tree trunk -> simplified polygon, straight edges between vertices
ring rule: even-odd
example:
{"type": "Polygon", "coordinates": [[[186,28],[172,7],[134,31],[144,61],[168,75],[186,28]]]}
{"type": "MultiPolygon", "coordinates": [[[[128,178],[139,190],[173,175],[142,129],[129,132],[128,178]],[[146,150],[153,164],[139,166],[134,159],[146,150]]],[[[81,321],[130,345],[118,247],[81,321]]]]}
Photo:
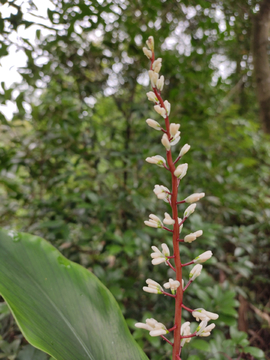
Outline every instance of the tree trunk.
{"type": "Polygon", "coordinates": [[[254,15],[254,22],[253,45],[253,58],[256,81],[257,91],[257,95],[259,103],[260,109],[260,115],[263,126],[265,132],[270,134],[270,72],[269,57],[267,49],[269,44],[270,28],[270,0],[263,0],[260,6],[260,11],[254,15]]]}

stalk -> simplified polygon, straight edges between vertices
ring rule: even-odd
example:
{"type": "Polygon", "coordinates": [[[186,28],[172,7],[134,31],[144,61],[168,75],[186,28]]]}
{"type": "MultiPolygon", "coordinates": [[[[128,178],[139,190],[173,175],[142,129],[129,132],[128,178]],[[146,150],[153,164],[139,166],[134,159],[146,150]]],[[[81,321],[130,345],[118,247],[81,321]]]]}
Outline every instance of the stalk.
{"type": "Polygon", "coordinates": [[[145,225],[155,228],[161,228],[166,231],[172,233],[173,253],[171,257],[169,248],[166,244],[162,244],[162,253],[156,246],[152,246],[154,253],[151,254],[153,265],[158,265],[162,263],[168,264],[175,273],[175,279],[169,279],[169,282],[165,283],[164,287],[171,290],[171,294],[164,291],[163,287],[152,279],[146,279],[147,286],[142,289],[149,293],[162,294],[175,298],[175,305],[174,326],[168,330],[164,324],[158,322],[154,319],[147,319],[145,323],[136,323],[136,327],[145,329],[149,331],[151,336],[160,336],[172,346],[172,360],[181,360],[181,351],[184,345],[190,341],[194,336],[208,336],[215,325],[213,324],[207,326],[208,321],[217,319],[219,315],[200,309],[191,309],[183,304],[183,293],[201,273],[202,267],[201,263],[209,259],[212,255],[212,251],[207,251],[194,259],[184,264],[181,263],[180,250],[180,244],[192,242],[202,235],[202,230],[199,230],[184,237],[184,239],[180,239],[180,232],[183,225],[186,220],[194,211],[196,206],[196,202],[206,194],[202,193],[196,193],[191,195],[184,200],[178,201],[178,189],[181,179],[186,175],[188,164],[183,164],[176,167],[177,163],[190,148],[188,144],[184,146],[174,161],[172,154],[171,147],[177,144],[180,139],[179,124],[170,124],[169,118],[170,110],[170,105],[168,101],[164,101],[161,94],[164,84],[164,77],[159,77],[159,73],[162,59],[155,60],[154,47],[154,38],[150,36],[147,42],[148,49],[143,47],[144,54],[149,58],[151,62],[149,74],[153,91],[147,94],[149,100],[155,103],[154,110],[165,119],[165,126],[163,129],[160,124],[154,120],[150,119],[146,121],[150,127],[163,133],[161,142],[166,150],[166,160],[159,155],[146,159],[147,162],[155,164],[166,169],[171,175],[171,191],[162,185],[155,185],[154,191],[158,198],[170,204],[172,213],[172,217],[166,212],[163,222],[154,214],[149,215],[149,221],[145,221],[145,225]],[[195,332],[191,334],[190,329],[190,322],[185,322],[181,327],[182,319],[182,308],[191,313],[196,319],[201,321],[195,332]],[[183,289],[182,274],[182,268],[195,264],[189,275],[189,281],[183,289]],[[179,220],[178,215],[178,205],[186,203],[191,205],[185,210],[183,218],[179,220]],[[165,335],[173,332],[173,342],[168,339],[165,335]],[[173,225],[173,230],[164,225],[173,225]],[[174,266],[169,262],[174,260],[174,266]]]}

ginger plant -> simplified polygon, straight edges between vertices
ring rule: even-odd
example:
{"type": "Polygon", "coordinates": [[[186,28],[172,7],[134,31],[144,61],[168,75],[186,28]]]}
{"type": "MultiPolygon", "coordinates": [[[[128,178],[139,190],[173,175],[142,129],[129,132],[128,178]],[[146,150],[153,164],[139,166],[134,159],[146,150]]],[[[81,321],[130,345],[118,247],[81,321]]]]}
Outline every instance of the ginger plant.
{"type": "Polygon", "coordinates": [[[154,40],[151,35],[146,42],[147,46],[143,48],[144,54],[148,57],[151,62],[149,74],[152,90],[147,93],[148,100],[154,103],[154,110],[164,119],[165,123],[164,127],[158,122],[152,119],[147,119],[146,122],[150,127],[163,133],[161,141],[166,151],[166,159],[159,155],[152,156],[145,159],[149,163],[154,164],[169,171],[171,175],[171,190],[162,185],[155,185],[154,192],[158,198],[170,204],[172,215],[166,213],[163,221],[157,216],[153,214],[149,214],[149,220],[145,221],[145,225],[155,228],[160,228],[172,234],[173,250],[173,255],[170,255],[169,247],[165,243],[161,244],[161,251],[157,246],[152,246],[153,252],[151,255],[153,265],[166,264],[175,272],[175,279],[170,279],[163,286],[151,279],[146,280],[147,285],[142,289],[148,293],[161,294],[175,298],[175,309],[174,324],[172,328],[167,329],[165,325],[152,318],[146,320],[146,323],[136,323],[136,327],[148,330],[151,336],[160,336],[172,346],[172,360],[181,360],[181,353],[183,346],[193,338],[198,336],[203,337],[209,336],[215,326],[214,322],[208,325],[209,320],[216,320],[218,315],[201,308],[197,309],[191,309],[183,303],[183,295],[193,281],[200,275],[202,268],[202,263],[212,257],[212,251],[207,251],[187,263],[182,263],[180,255],[180,244],[185,243],[191,243],[203,234],[202,229],[185,236],[182,240],[180,235],[184,223],[195,210],[197,201],[204,197],[205,193],[196,193],[189,196],[183,200],[178,201],[178,188],[181,181],[187,173],[188,163],[177,165],[182,158],[190,149],[190,145],[186,144],[182,147],[178,156],[173,160],[171,148],[180,142],[180,124],[170,123],[169,119],[171,106],[167,100],[164,101],[161,95],[164,84],[164,76],[159,74],[162,63],[161,57],[155,60],[154,47],[154,40]],[[191,333],[190,322],[185,322],[181,325],[182,317],[182,308],[191,313],[196,320],[200,322],[194,333],[191,333]],[[189,280],[185,286],[182,275],[182,268],[195,264],[189,274],[189,280]],[[183,218],[178,217],[178,204],[190,204],[184,212],[183,218]],[[173,341],[169,340],[166,335],[173,333],[173,341]],[[172,229],[166,226],[174,226],[172,229]],[[163,289],[168,289],[169,293],[163,289]]]}

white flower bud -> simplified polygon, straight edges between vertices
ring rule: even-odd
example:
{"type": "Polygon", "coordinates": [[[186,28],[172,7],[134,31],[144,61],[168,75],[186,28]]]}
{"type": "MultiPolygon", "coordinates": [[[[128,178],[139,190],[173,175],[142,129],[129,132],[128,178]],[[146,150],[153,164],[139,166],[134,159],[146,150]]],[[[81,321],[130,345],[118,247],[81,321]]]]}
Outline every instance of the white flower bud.
{"type": "Polygon", "coordinates": [[[152,260],[153,258],[152,263],[153,265],[157,265],[163,263],[164,263],[167,261],[167,257],[170,256],[170,251],[168,247],[164,242],[161,246],[162,248],[162,253],[157,247],[153,246],[152,247],[152,248],[154,252],[152,253],[151,254],[152,260]]]}
{"type": "Polygon", "coordinates": [[[152,214],[150,214],[149,217],[149,221],[144,221],[145,225],[150,226],[148,227],[158,228],[162,228],[163,226],[162,222],[161,221],[156,215],[152,214]]]}
{"type": "Polygon", "coordinates": [[[182,148],[180,152],[179,157],[181,157],[186,154],[189,150],[190,149],[190,145],[186,144],[182,147],[182,148]]]}
{"type": "Polygon", "coordinates": [[[147,119],[146,122],[147,123],[149,127],[151,127],[156,130],[159,130],[160,132],[161,128],[160,124],[156,121],[152,119],[147,119]]]}
{"type": "Polygon", "coordinates": [[[159,91],[162,91],[164,86],[164,76],[162,75],[157,81],[156,86],[159,91]]]}
{"type": "Polygon", "coordinates": [[[163,219],[164,224],[171,225],[173,225],[175,222],[175,220],[171,218],[171,217],[166,211],[164,215],[165,215],[164,221],[163,219]]]}
{"type": "Polygon", "coordinates": [[[169,202],[170,197],[171,197],[169,193],[169,189],[162,185],[155,185],[155,186],[154,190],[153,190],[156,195],[158,199],[164,200],[165,202],[169,202]]]}
{"type": "Polygon", "coordinates": [[[163,134],[161,141],[161,142],[168,152],[170,149],[171,145],[169,140],[167,134],[163,134]]]}
{"type": "Polygon", "coordinates": [[[163,329],[157,329],[159,330],[154,330],[150,331],[149,335],[153,337],[157,336],[164,335],[168,333],[169,332],[163,329]]]}
{"type": "Polygon", "coordinates": [[[199,335],[203,332],[207,325],[208,321],[209,320],[203,320],[199,325],[196,330],[196,336],[201,336],[199,335]]]}
{"type": "Polygon", "coordinates": [[[150,336],[158,336],[167,334],[168,332],[164,324],[158,322],[154,319],[152,318],[150,319],[146,319],[146,324],[142,323],[137,323],[134,325],[138,328],[141,328],[150,331],[150,336]]]}
{"type": "Polygon", "coordinates": [[[216,320],[220,317],[219,316],[218,314],[207,311],[206,310],[202,308],[198,308],[193,311],[192,314],[196,319],[196,321],[201,320],[205,320],[205,319],[209,321],[210,320],[216,320]]]}
{"type": "Polygon", "coordinates": [[[147,49],[146,47],[143,47],[143,51],[144,53],[148,58],[149,59],[153,58],[152,57],[152,51],[147,49]]]}
{"type": "Polygon", "coordinates": [[[164,167],[162,166],[166,165],[166,161],[162,156],[158,155],[155,156],[146,158],[146,161],[149,163],[154,164],[160,167],[164,167]]]}
{"type": "Polygon", "coordinates": [[[197,204],[193,204],[191,205],[186,209],[184,213],[184,217],[188,217],[195,211],[196,205],[197,204]]]}
{"type": "Polygon", "coordinates": [[[173,292],[171,293],[175,293],[175,292],[180,285],[180,282],[177,280],[169,279],[169,282],[165,283],[164,286],[167,289],[169,289],[173,292]]]}
{"type": "Polygon", "coordinates": [[[205,262],[206,261],[211,258],[213,254],[212,255],[212,251],[207,251],[203,253],[197,257],[193,260],[196,264],[205,262]]]}
{"type": "Polygon", "coordinates": [[[153,36],[150,36],[146,42],[146,44],[150,50],[154,51],[154,40],[153,36]]]}
{"type": "Polygon", "coordinates": [[[158,78],[158,74],[152,70],[149,70],[148,72],[151,83],[151,85],[153,88],[157,86],[156,85],[158,78]]]}
{"type": "MultiPolygon", "coordinates": [[[[186,322],[182,324],[180,332],[182,336],[186,336],[191,335],[190,326],[190,322],[186,322]]],[[[181,347],[182,347],[186,344],[184,343],[189,343],[191,340],[191,338],[183,338],[181,341],[181,347]]]]}
{"type": "Polygon", "coordinates": [[[181,179],[186,175],[188,167],[188,164],[186,163],[184,164],[178,165],[175,171],[174,170],[174,174],[177,178],[181,179]]]}
{"type": "Polygon", "coordinates": [[[153,91],[149,91],[151,92],[147,92],[146,94],[148,98],[148,100],[156,103],[160,102],[158,100],[158,99],[153,91]]]}
{"type": "Polygon", "coordinates": [[[162,294],[163,290],[163,289],[160,284],[156,282],[151,279],[147,279],[146,282],[148,285],[148,287],[143,287],[143,289],[145,292],[158,294],[162,294]]]}
{"type": "Polygon", "coordinates": [[[180,140],[180,131],[177,131],[177,132],[170,141],[171,146],[176,145],[180,140]]]}
{"type": "Polygon", "coordinates": [[[190,243],[194,241],[195,240],[197,240],[195,239],[203,234],[203,231],[201,230],[199,230],[193,233],[191,233],[184,237],[184,242],[186,242],[190,243]]]}
{"type": "MultiPolygon", "coordinates": [[[[179,225],[182,221],[182,219],[180,218],[178,218],[178,223],[179,225]]],[[[180,234],[183,228],[183,224],[182,224],[179,229],[180,232],[180,234]]]]}
{"type": "Polygon", "coordinates": [[[159,73],[159,72],[161,68],[162,58],[159,58],[153,62],[152,67],[153,71],[157,72],[155,73],[159,73]]]}
{"type": "Polygon", "coordinates": [[[167,116],[169,116],[170,115],[171,105],[166,99],[164,102],[164,105],[167,112],[167,116]]]}
{"type": "Polygon", "coordinates": [[[198,201],[205,196],[205,193],[195,193],[191,195],[186,198],[185,201],[187,203],[193,203],[198,201]]]}
{"type": "Polygon", "coordinates": [[[177,135],[176,134],[178,131],[180,127],[180,124],[171,123],[170,126],[170,132],[171,136],[177,135]]]}
{"type": "Polygon", "coordinates": [[[198,264],[194,266],[189,275],[189,277],[190,281],[194,281],[201,273],[201,271],[203,267],[202,265],[198,264]]]}
{"type": "Polygon", "coordinates": [[[159,105],[155,105],[154,108],[156,112],[164,118],[166,118],[166,110],[159,105]]]}

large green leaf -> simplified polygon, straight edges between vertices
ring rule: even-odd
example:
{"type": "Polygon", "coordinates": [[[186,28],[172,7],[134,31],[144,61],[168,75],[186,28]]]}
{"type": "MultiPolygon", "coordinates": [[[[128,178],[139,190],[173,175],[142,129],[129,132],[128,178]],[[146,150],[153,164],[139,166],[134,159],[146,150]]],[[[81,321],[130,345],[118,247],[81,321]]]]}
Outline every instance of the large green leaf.
{"type": "Polygon", "coordinates": [[[58,360],[81,360],[85,359],[98,360],[147,360],[147,357],[132,337],[118,306],[114,298],[105,286],[90,272],[81,266],[68,260],[55,248],[42,238],[23,233],[8,232],[0,231],[0,292],[10,308],[26,339],[34,346],[42,350],[58,360]]]}

